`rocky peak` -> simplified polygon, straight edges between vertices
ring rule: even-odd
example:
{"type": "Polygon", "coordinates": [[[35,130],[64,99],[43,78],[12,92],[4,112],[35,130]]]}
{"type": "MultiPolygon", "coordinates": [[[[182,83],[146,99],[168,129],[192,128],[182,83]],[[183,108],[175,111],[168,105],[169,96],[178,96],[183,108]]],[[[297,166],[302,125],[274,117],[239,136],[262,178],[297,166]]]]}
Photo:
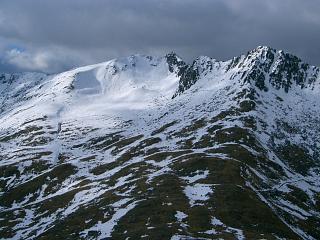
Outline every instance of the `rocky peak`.
{"type": "Polygon", "coordinates": [[[252,83],[261,90],[268,91],[269,85],[278,90],[283,88],[285,92],[289,92],[289,90],[294,84],[303,88],[310,86],[312,87],[319,75],[319,69],[303,62],[301,59],[289,53],[282,51],[277,51],[272,48],[264,46],[260,46],[244,55],[233,59],[232,59],[226,70],[227,71],[235,71],[242,72],[242,79],[246,82],[252,83]]]}
{"type": "Polygon", "coordinates": [[[174,72],[178,73],[180,69],[186,65],[186,63],[174,52],[169,52],[165,57],[166,60],[168,64],[169,70],[170,72],[174,72]]]}
{"type": "Polygon", "coordinates": [[[298,57],[288,53],[282,51],[278,51],[275,62],[273,67],[270,72],[270,83],[277,89],[283,88],[287,93],[293,84],[295,84],[303,88],[310,86],[314,84],[319,74],[319,69],[315,67],[310,66],[309,64],[305,63],[298,57]]]}

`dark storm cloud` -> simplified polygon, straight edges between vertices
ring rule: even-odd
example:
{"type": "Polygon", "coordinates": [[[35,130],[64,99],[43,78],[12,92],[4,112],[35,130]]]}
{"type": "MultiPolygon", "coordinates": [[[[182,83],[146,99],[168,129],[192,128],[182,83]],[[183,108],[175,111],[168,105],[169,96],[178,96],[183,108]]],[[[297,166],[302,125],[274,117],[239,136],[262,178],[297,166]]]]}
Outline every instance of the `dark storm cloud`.
{"type": "Polygon", "coordinates": [[[189,61],[199,55],[205,55],[224,60],[240,54],[259,45],[267,45],[280,49],[284,49],[300,56],[312,64],[319,65],[320,61],[320,17],[319,13],[320,9],[319,0],[270,0],[266,1],[250,0],[111,0],[0,0],[0,71],[24,70],[53,72],[60,71],[79,65],[88,64],[107,60],[114,57],[129,55],[137,52],[141,53],[161,55],[173,50],[189,61]]]}

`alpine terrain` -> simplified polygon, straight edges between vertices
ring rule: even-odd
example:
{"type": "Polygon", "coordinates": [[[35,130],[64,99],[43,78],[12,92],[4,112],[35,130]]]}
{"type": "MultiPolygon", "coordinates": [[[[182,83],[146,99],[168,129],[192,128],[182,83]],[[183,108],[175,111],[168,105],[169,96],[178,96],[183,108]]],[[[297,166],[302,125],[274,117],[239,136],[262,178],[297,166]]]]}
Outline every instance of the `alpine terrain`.
{"type": "Polygon", "coordinates": [[[0,74],[0,239],[239,239],[320,239],[320,69],[305,63],[294,55],[262,46],[229,61],[219,61],[202,55],[189,65],[174,53],[161,57],[137,55],[79,68],[53,75],[34,73],[0,74]]]}

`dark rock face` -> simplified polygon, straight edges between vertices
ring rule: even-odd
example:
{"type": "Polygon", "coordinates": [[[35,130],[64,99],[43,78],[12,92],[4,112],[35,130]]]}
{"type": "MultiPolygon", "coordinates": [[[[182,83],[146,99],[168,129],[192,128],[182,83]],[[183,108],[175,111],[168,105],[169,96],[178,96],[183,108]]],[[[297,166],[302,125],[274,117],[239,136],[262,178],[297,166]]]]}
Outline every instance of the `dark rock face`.
{"type": "Polygon", "coordinates": [[[199,77],[199,73],[197,67],[196,69],[195,64],[193,64],[190,66],[186,65],[179,69],[178,75],[180,78],[178,90],[176,92],[173,96],[173,98],[181,94],[186,90],[190,88],[191,86],[195,84],[199,77]]]}
{"type": "Polygon", "coordinates": [[[178,71],[179,73],[180,68],[186,66],[186,63],[180,59],[176,53],[173,52],[168,54],[165,57],[168,64],[169,71],[172,72],[178,71]]]}
{"type": "Polygon", "coordinates": [[[191,87],[196,82],[199,77],[199,73],[196,65],[196,61],[193,62],[193,64],[189,65],[184,62],[174,53],[166,54],[166,58],[170,72],[175,72],[180,79],[178,88],[172,98],[174,98],[179,95],[183,93],[183,92],[191,87]]]}

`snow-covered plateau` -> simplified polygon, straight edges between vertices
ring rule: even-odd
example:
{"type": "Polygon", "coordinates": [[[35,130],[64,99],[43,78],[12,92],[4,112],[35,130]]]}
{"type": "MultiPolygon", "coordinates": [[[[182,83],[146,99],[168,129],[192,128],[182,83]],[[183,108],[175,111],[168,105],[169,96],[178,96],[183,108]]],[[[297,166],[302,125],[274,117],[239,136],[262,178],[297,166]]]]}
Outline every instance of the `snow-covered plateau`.
{"type": "Polygon", "coordinates": [[[79,68],[53,75],[34,73],[0,74],[0,239],[320,239],[320,69],[305,63],[294,55],[262,46],[228,61],[219,61],[202,55],[189,65],[174,53],[161,57],[137,55],[79,68]]]}

